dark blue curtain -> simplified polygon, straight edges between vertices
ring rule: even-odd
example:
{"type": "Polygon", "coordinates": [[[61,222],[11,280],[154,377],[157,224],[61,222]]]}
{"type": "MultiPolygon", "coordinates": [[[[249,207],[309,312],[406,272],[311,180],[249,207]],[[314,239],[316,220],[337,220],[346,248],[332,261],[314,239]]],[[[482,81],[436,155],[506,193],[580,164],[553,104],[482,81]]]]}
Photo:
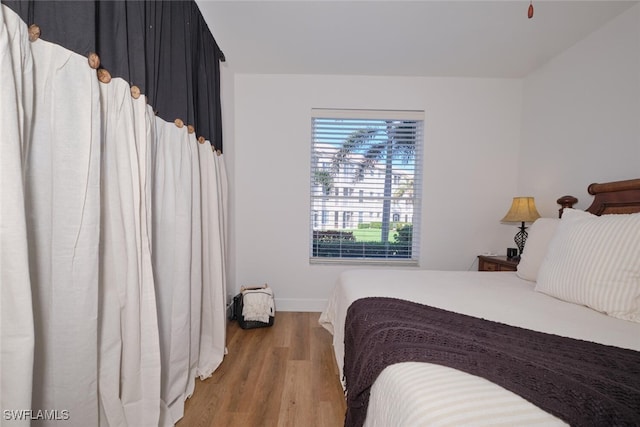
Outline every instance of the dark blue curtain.
{"type": "Polygon", "coordinates": [[[197,136],[205,136],[216,149],[223,150],[222,135],[220,89],[220,64],[224,57],[194,1],[44,1],[2,0],[2,2],[20,15],[27,25],[36,24],[40,26],[42,39],[55,43],[84,56],[95,51],[101,58],[101,68],[108,70],[113,77],[120,77],[139,87],[159,117],[171,122],[178,118],[195,128],[197,136]]]}

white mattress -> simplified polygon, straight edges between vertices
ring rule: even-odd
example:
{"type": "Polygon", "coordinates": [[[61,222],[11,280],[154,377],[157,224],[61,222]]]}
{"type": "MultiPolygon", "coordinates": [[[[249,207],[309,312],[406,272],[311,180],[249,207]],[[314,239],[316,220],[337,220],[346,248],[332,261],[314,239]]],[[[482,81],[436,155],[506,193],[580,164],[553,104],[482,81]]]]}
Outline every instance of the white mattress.
{"type": "MultiPolygon", "coordinates": [[[[539,331],[611,345],[640,351],[640,324],[613,318],[584,307],[564,302],[534,291],[534,283],[519,279],[514,272],[455,272],[449,271],[372,269],[349,271],[342,273],[325,310],[320,317],[320,323],[333,334],[334,350],[341,377],[344,357],[344,324],[348,306],[357,299],[369,296],[385,296],[405,299],[473,316],[539,331]]],[[[565,425],[562,421],[536,407],[513,393],[484,379],[449,368],[437,365],[413,362],[393,365],[386,368],[372,386],[366,426],[471,425],[565,425]]]]}

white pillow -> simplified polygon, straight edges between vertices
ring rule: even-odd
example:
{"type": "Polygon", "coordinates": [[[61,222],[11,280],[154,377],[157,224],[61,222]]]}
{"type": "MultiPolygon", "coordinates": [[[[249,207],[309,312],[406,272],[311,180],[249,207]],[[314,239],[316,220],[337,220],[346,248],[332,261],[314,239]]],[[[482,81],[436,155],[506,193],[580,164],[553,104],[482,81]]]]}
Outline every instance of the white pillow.
{"type": "Polygon", "coordinates": [[[525,280],[536,281],[538,276],[538,272],[547,252],[551,240],[555,233],[560,220],[556,218],[539,218],[530,226],[521,259],[517,267],[517,276],[525,280]]]}
{"type": "Polygon", "coordinates": [[[572,209],[565,209],[561,220],[539,271],[536,290],[566,301],[584,305],[614,317],[640,323],[640,214],[618,214],[598,216],[572,209]]]}

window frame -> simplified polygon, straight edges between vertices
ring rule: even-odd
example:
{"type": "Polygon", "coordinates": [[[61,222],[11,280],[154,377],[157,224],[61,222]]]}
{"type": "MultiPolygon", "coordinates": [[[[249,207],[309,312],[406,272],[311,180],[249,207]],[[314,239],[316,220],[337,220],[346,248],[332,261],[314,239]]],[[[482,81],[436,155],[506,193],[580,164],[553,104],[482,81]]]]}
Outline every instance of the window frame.
{"type": "MultiPolygon", "coordinates": [[[[310,264],[368,264],[402,266],[419,266],[420,256],[420,240],[422,197],[422,179],[424,143],[424,111],[317,109],[311,109],[310,188],[309,260],[310,264]],[[377,121],[402,121],[411,122],[414,127],[409,127],[413,136],[413,155],[411,161],[413,168],[406,168],[412,187],[411,195],[403,199],[402,203],[411,203],[411,221],[399,221],[412,225],[411,243],[409,256],[405,257],[401,255],[391,256],[391,251],[381,257],[353,256],[349,255],[331,256],[318,255],[318,249],[314,252],[316,232],[322,231],[323,227],[317,227],[318,219],[326,218],[330,220],[324,222],[324,230],[334,233],[344,229],[355,228],[366,218],[372,221],[380,220],[380,213],[362,206],[363,199],[367,203],[377,200],[380,204],[377,210],[383,209],[384,199],[393,208],[403,196],[397,197],[387,191],[385,196],[383,186],[371,186],[362,188],[352,187],[335,187],[328,192],[318,193],[319,184],[313,175],[318,171],[326,171],[328,157],[318,157],[316,149],[323,144],[316,140],[316,119],[355,121],[372,121],[372,125],[377,121]],[[326,226],[331,222],[334,212],[319,209],[316,202],[321,199],[333,200],[336,207],[344,205],[353,204],[351,211],[343,211],[335,210],[335,214],[341,226],[326,226]],[[346,227],[353,222],[356,227],[346,227]]],[[[400,177],[395,161],[392,161],[391,171],[386,172],[386,167],[380,172],[377,162],[367,170],[364,170],[363,178],[369,176],[374,180],[389,174],[388,184],[395,188],[402,184],[404,177],[400,177]]],[[[407,218],[407,214],[400,215],[389,209],[388,228],[390,232],[394,217],[407,218]]],[[[355,166],[350,163],[345,163],[345,170],[355,166]]]]}

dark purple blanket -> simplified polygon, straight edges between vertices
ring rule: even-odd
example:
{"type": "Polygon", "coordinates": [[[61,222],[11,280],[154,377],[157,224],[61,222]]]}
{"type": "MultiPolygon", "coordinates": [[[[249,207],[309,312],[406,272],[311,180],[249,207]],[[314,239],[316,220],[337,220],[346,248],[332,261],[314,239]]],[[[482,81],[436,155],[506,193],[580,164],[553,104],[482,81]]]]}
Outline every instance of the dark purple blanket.
{"type": "Polygon", "coordinates": [[[344,372],[347,392],[347,410],[345,426],[362,426],[365,420],[371,386],[381,371],[388,365],[408,361],[429,362],[454,368],[489,380],[521,396],[542,409],[575,426],[640,426],[640,352],[542,333],[464,315],[407,301],[389,298],[365,298],[355,301],[349,308],[346,316],[344,372]]]}

